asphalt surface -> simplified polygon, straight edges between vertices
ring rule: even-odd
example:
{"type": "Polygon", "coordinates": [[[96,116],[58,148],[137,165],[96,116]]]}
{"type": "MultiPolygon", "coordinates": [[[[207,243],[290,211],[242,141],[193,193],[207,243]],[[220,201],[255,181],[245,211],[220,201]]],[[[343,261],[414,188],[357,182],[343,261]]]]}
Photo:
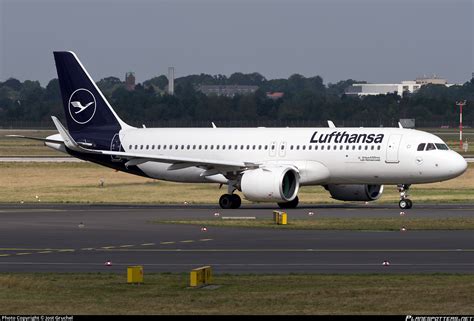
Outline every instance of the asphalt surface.
{"type": "MultiPolygon", "coordinates": [[[[373,231],[307,231],[209,227],[203,232],[200,226],[157,224],[151,220],[192,218],[221,220],[223,216],[250,216],[259,219],[271,217],[274,207],[256,206],[233,210],[222,210],[215,206],[136,206],[19,204],[15,205],[0,205],[0,272],[100,272],[111,271],[123,273],[128,265],[143,265],[145,272],[186,272],[193,268],[204,265],[212,265],[215,272],[220,273],[402,273],[455,272],[474,273],[474,231],[393,231],[389,232],[373,231]],[[387,260],[391,265],[382,265],[387,260]]],[[[288,211],[289,217],[316,220],[321,217],[400,217],[400,211],[397,206],[361,205],[334,206],[304,207],[288,211]]],[[[405,211],[409,217],[474,217],[474,205],[429,205],[415,204],[413,209],[405,211]]]]}

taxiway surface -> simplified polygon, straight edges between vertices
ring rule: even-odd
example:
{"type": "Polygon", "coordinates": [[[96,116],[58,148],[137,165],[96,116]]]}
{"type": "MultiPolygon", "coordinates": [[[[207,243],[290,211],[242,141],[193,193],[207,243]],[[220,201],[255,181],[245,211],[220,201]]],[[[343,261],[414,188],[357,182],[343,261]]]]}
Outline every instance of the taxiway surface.
{"type": "MultiPolygon", "coordinates": [[[[226,228],[208,227],[204,233],[200,226],[157,224],[151,221],[162,219],[219,219],[223,216],[254,216],[258,219],[271,218],[274,207],[255,206],[234,210],[222,210],[215,206],[142,206],[18,204],[14,205],[0,205],[0,272],[94,272],[111,271],[124,273],[128,265],[143,265],[146,272],[183,272],[202,265],[212,265],[216,273],[359,273],[372,272],[377,273],[474,272],[474,231],[321,231],[277,229],[226,228]],[[389,261],[389,266],[382,265],[382,261],[389,261]],[[108,261],[112,262],[111,266],[104,265],[108,261]],[[219,218],[213,215],[219,211],[219,218]]],[[[287,210],[290,218],[317,219],[321,217],[399,217],[400,210],[395,206],[374,205],[362,206],[332,206],[328,205],[287,210]],[[308,216],[309,211],[315,212],[313,216],[308,216]]],[[[474,205],[428,205],[416,204],[414,208],[405,212],[411,217],[473,217],[474,205]]]]}

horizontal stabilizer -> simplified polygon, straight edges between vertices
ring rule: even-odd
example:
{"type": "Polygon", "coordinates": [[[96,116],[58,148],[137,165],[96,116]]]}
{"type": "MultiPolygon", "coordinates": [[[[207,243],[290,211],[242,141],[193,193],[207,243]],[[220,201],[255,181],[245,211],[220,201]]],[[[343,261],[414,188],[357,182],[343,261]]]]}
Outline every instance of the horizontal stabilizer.
{"type": "Polygon", "coordinates": [[[7,137],[17,138],[35,140],[41,141],[43,142],[56,143],[60,144],[64,142],[60,140],[49,139],[47,138],[41,138],[28,136],[18,135],[4,135],[7,137]]]}

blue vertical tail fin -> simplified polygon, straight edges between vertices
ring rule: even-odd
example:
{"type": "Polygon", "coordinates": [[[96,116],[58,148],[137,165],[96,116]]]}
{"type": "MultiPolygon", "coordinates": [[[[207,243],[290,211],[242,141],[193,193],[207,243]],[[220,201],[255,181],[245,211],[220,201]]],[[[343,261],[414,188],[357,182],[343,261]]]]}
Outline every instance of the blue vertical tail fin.
{"type": "Polygon", "coordinates": [[[94,144],[98,149],[108,149],[114,136],[119,133],[121,129],[132,128],[119,118],[77,57],[75,53],[67,51],[65,52],[54,52],[54,57],[60,86],[67,125],[69,131],[72,137],[78,142],[85,142],[94,144]]]}

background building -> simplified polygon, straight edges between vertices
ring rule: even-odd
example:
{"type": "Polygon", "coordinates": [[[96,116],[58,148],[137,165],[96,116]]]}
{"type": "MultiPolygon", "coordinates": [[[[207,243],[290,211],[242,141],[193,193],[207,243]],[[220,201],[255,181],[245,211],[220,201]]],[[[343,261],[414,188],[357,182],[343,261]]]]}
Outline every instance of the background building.
{"type": "Polygon", "coordinates": [[[206,95],[215,95],[220,96],[233,97],[236,95],[243,95],[252,94],[258,90],[259,86],[239,85],[198,85],[196,90],[200,91],[206,95]]]}
{"type": "Polygon", "coordinates": [[[135,77],[134,72],[127,72],[125,78],[125,86],[127,90],[131,90],[130,91],[135,89],[135,77]]]}
{"type": "Polygon", "coordinates": [[[348,95],[366,96],[369,95],[383,95],[391,93],[395,93],[401,95],[404,93],[413,93],[420,89],[423,86],[429,84],[436,84],[448,86],[452,86],[454,84],[448,84],[446,80],[435,76],[429,77],[424,76],[417,79],[413,81],[402,81],[401,83],[383,84],[354,84],[349,87],[345,90],[345,94],[348,95]]]}

